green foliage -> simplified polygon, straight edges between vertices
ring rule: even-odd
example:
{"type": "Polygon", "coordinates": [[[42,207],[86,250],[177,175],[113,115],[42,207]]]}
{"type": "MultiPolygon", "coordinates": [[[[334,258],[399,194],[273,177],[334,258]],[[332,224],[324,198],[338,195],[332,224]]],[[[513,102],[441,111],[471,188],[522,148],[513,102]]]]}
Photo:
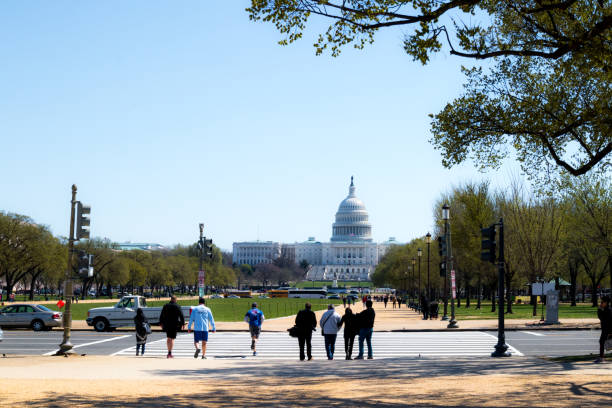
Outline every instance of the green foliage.
{"type": "Polygon", "coordinates": [[[431,143],[442,152],[442,164],[448,168],[472,158],[480,169],[498,168],[511,151],[515,153],[525,173],[537,180],[562,172],[578,175],[609,166],[612,149],[611,131],[612,69],[612,2],[608,0],[582,0],[558,1],[516,0],[510,1],[488,0],[253,0],[247,11],[251,20],[270,22],[286,37],[279,43],[286,45],[300,38],[312,16],[328,19],[331,23],[314,44],[317,55],[329,50],[332,56],[338,56],[342,48],[350,44],[359,49],[372,42],[378,29],[397,27],[411,28],[405,34],[404,49],[412,58],[426,65],[432,53],[441,51],[445,42],[451,54],[477,61],[492,59],[492,65],[486,71],[479,67],[464,69],[467,81],[465,94],[451,102],[433,118],[431,143]]]}

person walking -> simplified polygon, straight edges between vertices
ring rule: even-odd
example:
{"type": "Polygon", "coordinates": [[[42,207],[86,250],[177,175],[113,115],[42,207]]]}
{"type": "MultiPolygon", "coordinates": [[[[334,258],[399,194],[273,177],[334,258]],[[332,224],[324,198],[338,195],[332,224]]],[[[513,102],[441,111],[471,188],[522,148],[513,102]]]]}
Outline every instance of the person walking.
{"type": "Polygon", "coordinates": [[[385,309],[387,308],[387,305],[389,300],[388,295],[385,295],[383,299],[383,301],[385,309]]]}
{"type": "Polygon", "coordinates": [[[395,296],[392,296],[392,305],[394,310],[396,307],[396,305],[397,301],[395,296]]]}
{"type": "Polygon", "coordinates": [[[345,296],[342,296],[342,300],[344,308],[348,307],[347,306],[347,300],[345,296]]]}
{"type": "Polygon", "coordinates": [[[373,359],[373,351],[371,342],[372,336],[375,317],[375,312],[371,301],[366,301],[366,310],[360,312],[357,316],[359,327],[359,354],[356,359],[364,359],[364,346],[363,344],[366,340],[368,349],[368,359],[373,359]]]}
{"type": "Polygon", "coordinates": [[[306,302],[305,308],[296,314],[295,324],[299,329],[298,341],[300,352],[300,359],[302,362],[305,358],[304,345],[306,345],[306,353],[308,360],[312,360],[312,351],[311,342],[312,332],[316,329],[317,323],[315,314],[311,309],[311,304],[306,302]]]}
{"type": "Polygon", "coordinates": [[[252,303],[251,309],[245,314],[245,320],[249,325],[249,329],[251,337],[251,349],[253,352],[253,356],[257,356],[256,347],[256,343],[259,337],[261,331],[261,327],[264,320],[264,315],[262,311],[258,309],[257,303],[252,303]]]}
{"type": "Polygon", "coordinates": [[[401,309],[402,299],[401,295],[400,297],[399,295],[397,298],[398,305],[398,309],[401,309]]]}
{"type": "Polygon", "coordinates": [[[357,319],[355,314],[353,314],[351,307],[345,309],[345,313],[342,317],[338,327],[339,328],[344,324],[344,342],[345,348],[346,360],[351,360],[354,342],[354,339],[358,332],[357,319]]]}
{"type": "Polygon", "coordinates": [[[142,308],[138,308],[136,312],[136,316],[134,318],[135,327],[136,335],[136,356],[144,355],[147,338],[148,334],[150,331],[150,327],[148,323],[148,320],[145,316],[142,308]]]}
{"type": "Polygon", "coordinates": [[[600,306],[597,311],[597,315],[600,321],[601,325],[601,333],[599,341],[599,358],[594,362],[599,363],[604,363],[605,343],[608,337],[612,335],[612,311],[610,303],[610,296],[605,295],[601,299],[600,306]]]}
{"type": "Polygon", "coordinates": [[[172,351],[177,334],[178,331],[183,329],[185,325],[185,320],[181,309],[176,302],[177,298],[173,295],[170,300],[170,302],[163,306],[160,317],[160,324],[167,337],[167,349],[168,351],[167,358],[173,358],[172,351]]]}
{"type": "Polygon", "coordinates": [[[429,302],[427,298],[423,295],[421,297],[420,303],[421,301],[421,309],[423,313],[423,320],[428,320],[429,312],[429,302]]]}
{"type": "Polygon", "coordinates": [[[194,330],[194,343],[195,349],[194,358],[198,357],[200,351],[199,344],[201,341],[202,359],[206,359],[206,351],[209,329],[214,333],[216,330],[214,319],[210,308],[206,307],[204,298],[200,297],[198,306],[192,309],[190,316],[188,328],[188,333],[190,333],[193,324],[194,330]]]}
{"type": "Polygon", "coordinates": [[[338,328],[341,321],[341,316],[336,312],[333,304],[329,304],[328,309],[322,316],[319,323],[325,342],[325,347],[328,360],[333,360],[333,356],[335,351],[335,345],[337,337],[338,328]]]}

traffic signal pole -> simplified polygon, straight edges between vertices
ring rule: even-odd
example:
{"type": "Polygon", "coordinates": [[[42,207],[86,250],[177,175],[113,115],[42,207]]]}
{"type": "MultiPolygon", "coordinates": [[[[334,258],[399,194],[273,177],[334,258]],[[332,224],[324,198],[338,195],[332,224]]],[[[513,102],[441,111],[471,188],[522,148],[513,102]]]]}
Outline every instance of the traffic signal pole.
{"type": "Polygon", "coordinates": [[[64,299],[65,297],[65,308],[63,316],[63,339],[56,354],[57,355],[66,355],[75,354],[72,350],[73,346],[70,341],[72,317],[71,312],[71,306],[73,293],[72,276],[72,264],[74,248],[74,239],[75,211],[77,187],[73,183],[72,188],[71,210],[69,236],[68,249],[68,263],[65,278],[64,299]]]}
{"type": "Polygon", "coordinates": [[[508,357],[512,355],[507,351],[508,347],[505,341],[504,301],[504,294],[505,290],[504,283],[504,270],[505,266],[504,249],[504,233],[503,218],[500,218],[499,225],[499,255],[497,264],[498,268],[498,341],[495,347],[495,351],[490,355],[493,357],[508,357]]]}

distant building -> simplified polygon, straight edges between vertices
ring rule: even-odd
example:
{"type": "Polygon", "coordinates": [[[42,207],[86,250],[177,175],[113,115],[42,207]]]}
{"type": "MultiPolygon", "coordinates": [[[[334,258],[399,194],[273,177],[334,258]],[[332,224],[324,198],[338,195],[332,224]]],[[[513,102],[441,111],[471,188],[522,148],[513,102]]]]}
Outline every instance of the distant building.
{"type": "Polygon", "coordinates": [[[163,250],[167,248],[161,244],[153,243],[134,243],[128,242],[126,243],[119,243],[119,250],[145,250],[149,251],[158,250],[163,250]]]}
{"type": "Polygon", "coordinates": [[[241,242],[233,243],[233,263],[240,265],[243,264],[248,264],[252,266],[263,263],[272,263],[273,261],[281,256],[281,245],[277,242],[268,241],[264,242],[257,241],[253,242],[241,242]]]}
{"type": "Polygon", "coordinates": [[[335,278],[341,280],[369,280],[379,261],[386,253],[391,246],[400,244],[393,237],[383,243],[374,243],[372,239],[372,227],[369,221],[369,216],[365,206],[360,199],[356,197],[354,182],[352,176],[348,195],[340,204],[332,228],[332,236],[330,242],[321,243],[311,236],[306,242],[287,244],[282,244],[275,242],[248,242],[234,243],[234,262],[239,264],[246,263],[252,265],[264,262],[270,262],[282,255],[292,258],[298,263],[306,260],[311,266],[306,279],[321,280],[330,280],[335,278]]]}

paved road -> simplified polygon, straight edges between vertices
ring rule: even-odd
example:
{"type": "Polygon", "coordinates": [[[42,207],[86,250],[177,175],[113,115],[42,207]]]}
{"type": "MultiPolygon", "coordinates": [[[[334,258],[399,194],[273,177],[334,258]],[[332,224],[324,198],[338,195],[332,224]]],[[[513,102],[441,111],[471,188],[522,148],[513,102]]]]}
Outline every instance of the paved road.
{"type": "MultiPolygon", "coordinates": [[[[496,343],[496,332],[442,332],[380,333],[374,332],[374,346],[375,358],[414,357],[488,356],[496,343]]],[[[506,340],[514,355],[547,356],[579,355],[597,352],[599,331],[512,331],[506,333],[506,340]]],[[[99,333],[93,332],[74,332],[71,337],[75,352],[82,354],[107,355],[135,355],[135,340],[133,334],[123,333],[99,333]]],[[[62,332],[35,332],[23,330],[5,331],[4,341],[0,343],[0,353],[28,355],[53,354],[62,338],[62,332]]],[[[219,358],[243,358],[250,357],[250,340],[247,332],[221,332],[210,335],[208,356],[219,358]]],[[[295,359],[297,354],[297,341],[284,333],[263,332],[258,347],[258,358],[295,359]]],[[[149,336],[146,355],[154,356],[166,356],[164,333],[154,333],[149,336]]],[[[180,334],[177,340],[174,354],[178,357],[192,357],[193,353],[192,335],[180,334]]],[[[323,339],[316,331],[313,335],[313,354],[315,358],[325,358],[323,339]]],[[[343,357],[343,341],[340,333],[337,344],[337,356],[343,357]]],[[[354,355],[358,352],[356,340],[354,355]]]]}

